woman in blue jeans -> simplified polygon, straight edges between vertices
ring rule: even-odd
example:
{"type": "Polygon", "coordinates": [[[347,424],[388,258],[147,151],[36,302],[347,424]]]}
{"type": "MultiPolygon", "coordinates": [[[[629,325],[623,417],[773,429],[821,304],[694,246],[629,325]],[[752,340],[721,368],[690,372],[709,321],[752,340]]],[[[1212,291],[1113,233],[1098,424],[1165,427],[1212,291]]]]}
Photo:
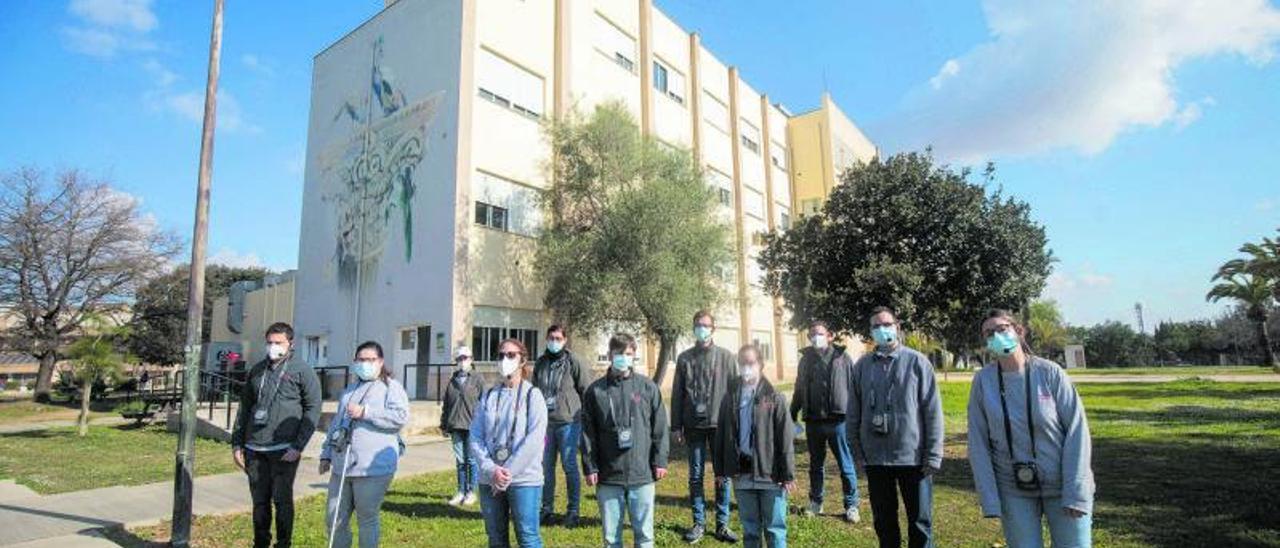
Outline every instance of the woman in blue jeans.
{"type": "Polygon", "coordinates": [[[749,548],[761,546],[762,540],[771,548],[786,547],[787,494],[795,490],[794,430],[785,396],[777,391],[763,376],[759,348],[750,344],[741,348],[738,354],[738,377],[729,380],[727,392],[721,403],[719,415],[721,422],[715,437],[715,459],[716,481],[718,486],[732,480],[739,507],[739,514],[743,529],[743,545],[749,548]]]}
{"type": "Polygon", "coordinates": [[[478,478],[476,463],[468,449],[469,432],[479,398],[486,388],[481,375],[472,371],[472,351],[466,346],[460,346],[456,353],[456,365],[444,395],[440,426],[442,434],[451,438],[457,473],[458,490],[448,504],[455,506],[468,506],[476,503],[478,478]]]}
{"type": "Polygon", "coordinates": [[[1031,355],[1024,341],[1026,330],[1008,311],[992,310],[982,325],[982,333],[995,360],[974,376],[968,408],[969,458],[984,517],[1000,517],[1007,544],[1012,548],[1040,548],[1042,544],[1042,519],[1047,522],[1053,547],[1091,547],[1091,529],[1095,487],[1091,464],[1091,439],[1083,405],[1067,374],[1056,363],[1031,355]]]}
{"type": "Polygon", "coordinates": [[[504,382],[487,391],[480,399],[471,427],[468,443],[472,455],[480,470],[480,501],[490,547],[510,547],[508,525],[514,525],[519,547],[542,547],[539,530],[539,516],[544,478],[541,461],[544,449],[547,424],[546,404],[540,391],[522,379],[522,368],[527,358],[527,352],[520,340],[508,339],[499,344],[500,371],[504,382]]]}

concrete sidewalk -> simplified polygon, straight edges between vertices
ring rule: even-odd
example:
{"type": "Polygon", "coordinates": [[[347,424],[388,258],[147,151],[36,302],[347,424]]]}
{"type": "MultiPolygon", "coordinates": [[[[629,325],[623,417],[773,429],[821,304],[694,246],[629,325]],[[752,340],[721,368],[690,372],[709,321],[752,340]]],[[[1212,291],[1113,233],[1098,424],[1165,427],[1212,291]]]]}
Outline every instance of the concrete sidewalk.
{"type": "MultiPolygon", "coordinates": [[[[111,487],[45,496],[23,493],[19,490],[5,490],[0,501],[0,546],[21,544],[26,547],[79,545],[96,547],[105,541],[88,533],[99,528],[117,526],[135,527],[155,524],[171,518],[173,489],[172,481],[129,487],[111,487]],[[71,543],[78,538],[84,543],[71,543]]],[[[194,512],[198,515],[213,515],[251,511],[251,502],[245,475],[239,472],[195,478],[194,512]]],[[[397,477],[454,469],[452,450],[440,437],[407,439],[410,444],[400,464],[397,477]]],[[[295,497],[299,498],[323,492],[327,489],[328,477],[317,474],[318,460],[306,459],[301,466],[295,484],[295,497]]]]}

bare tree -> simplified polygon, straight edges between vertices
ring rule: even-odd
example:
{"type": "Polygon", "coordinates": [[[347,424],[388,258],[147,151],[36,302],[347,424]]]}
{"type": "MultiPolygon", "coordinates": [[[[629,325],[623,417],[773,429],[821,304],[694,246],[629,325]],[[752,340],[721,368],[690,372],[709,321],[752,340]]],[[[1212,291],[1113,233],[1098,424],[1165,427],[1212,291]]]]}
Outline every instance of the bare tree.
{"type": "Polygon", "coordinates": [[[157,272],[183,247],[176,234],[159,228],[154,221],[140,211],[137,200],[78,170],[61,171],[51,183],[40,170],[26,167],[0,176],[0,302],[10,307],[16,321],[7,338],[40,360],[36,389],[36,399],[48,399],[53,371],[61,348],[79,330],[87,317],[127,303],[142,282],[157,272]]]}

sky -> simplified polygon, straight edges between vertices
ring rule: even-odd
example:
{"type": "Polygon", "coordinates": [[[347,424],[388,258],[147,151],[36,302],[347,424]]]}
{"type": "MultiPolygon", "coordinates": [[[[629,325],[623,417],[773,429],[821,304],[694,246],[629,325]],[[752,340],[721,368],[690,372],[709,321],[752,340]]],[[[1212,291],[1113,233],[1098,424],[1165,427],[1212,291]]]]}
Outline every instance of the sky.
{"type": "MultiPolygon", "coordinates": [[[[1223,308],[1203,301],[1212,274],[1242,243],[1275,234],[1280,223],[1280,4],[1263,0],[1098,0],[874,1],[654,0],[657,5],[760,90],[795,112],[813,109],[825,90],[886,154],[932,147],[936,158],[955,167],[997,164],[996,184],[1032,206],[1032,217],[1045,226],[1056,262],[1044,296],[1058,300],[1068,322],[1083,326],[1110,319],[1134,323],[1133,304],[1143,303],[1148,330],[1159,321],[1212,317],[1223,308]]],[[[0,173],[31,165],[49,172],[76,167],[134,196],[158,223],[190,240],[212,2],[131,0],[9,0],[0,7],[0,173]]],[[[209,248],[212,262],[283,269],[296,267],[312,56],[380,10],[383,0],[311,0],[304,3],[228,1],[225,15],[209,248]]]]}

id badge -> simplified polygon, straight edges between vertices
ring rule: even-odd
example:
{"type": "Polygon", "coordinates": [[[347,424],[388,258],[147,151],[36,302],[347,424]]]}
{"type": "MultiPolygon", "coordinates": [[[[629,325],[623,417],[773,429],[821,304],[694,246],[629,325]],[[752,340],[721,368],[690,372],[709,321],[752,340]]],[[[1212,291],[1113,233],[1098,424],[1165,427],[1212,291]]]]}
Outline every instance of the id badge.
{"type": "Polygon", "coordinates": [[[618,445],[619,449],[630,449],[632,446],[632,432],[631,428],[618,429],[617,437],[618,435],[618,445]]]}
{"type": "Polygon", "coordinates": [[[255,409],[253,416],[253,423],[256,425],[265,425],[267,422],[268,414],[267,410],[263,409],[255,409]]]}

